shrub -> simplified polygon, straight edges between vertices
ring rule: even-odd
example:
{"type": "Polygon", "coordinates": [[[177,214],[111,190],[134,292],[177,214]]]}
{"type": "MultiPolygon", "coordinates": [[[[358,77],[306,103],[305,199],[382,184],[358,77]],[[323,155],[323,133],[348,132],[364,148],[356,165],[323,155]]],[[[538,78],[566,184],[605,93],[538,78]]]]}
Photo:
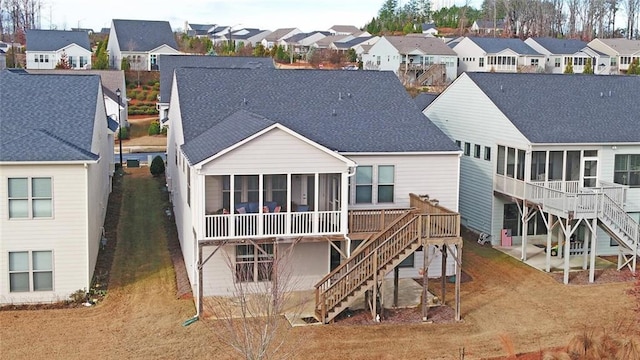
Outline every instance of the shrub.
{"type": "Polygon", "coordinates": [[[167,136],[168,129],[168,125],[167,125],[161,128],[161,135],[167,136]]]}
{"type": "Polygon", "coordinates": [[[152,161],[151,165],[150,166],[150,171],[153,176],[158,176],[164,174],[165,170],[165,165],[163,160],[161,156],[155,156],[152,161]]]}
{"type": "Polygon", "coordinates": [[[144,91],[140,91],[137,95],[136,98],[137,100],[142,101],[146,100],[146,95],[144,91]]]}
{"type": "Polygon", "coordinates": [[[149,87],[153,87],[156,83],[156,81],[154,80],[149,80],[147,83],[147,84],[149,87]]]}
{"type": "Polygon", "coordinates": [[[156,82],[153,86],[153,90],[158,91],[160,90],[160,86],[159,82],[156,82]]]}
{"type": "Polygon", "coordinates": [[[151,122],[148,132],[149,135],[156,135],[160,134],[160,126],[158,120],[151,122]]]}
{"type": "Polygon", "coordinates": [[[149,101],[156,101],[158,93],[155,91],[151,91],[147,93],[146,100],[149,101]]]}
{"type": "Polygon", "coordinates": [[[126,93],[131,98],[137,98],[138,92],[139,91],[135,90],[135,84],[134,87],[126,93]]]}
{"type": "Polygon", "coordinates": [[[118,136],[121,136],[123,140],[124,139],[129,139],[129,129],[126,127],[121,127],[121,128],[118,132],[118,136]]]}
{"type": "Polygon", "coordinates": [[[155,115],[159,113],[155,107],[156,106],[149,106],[144,110],[144,114],[149,115],[155,115]]]}

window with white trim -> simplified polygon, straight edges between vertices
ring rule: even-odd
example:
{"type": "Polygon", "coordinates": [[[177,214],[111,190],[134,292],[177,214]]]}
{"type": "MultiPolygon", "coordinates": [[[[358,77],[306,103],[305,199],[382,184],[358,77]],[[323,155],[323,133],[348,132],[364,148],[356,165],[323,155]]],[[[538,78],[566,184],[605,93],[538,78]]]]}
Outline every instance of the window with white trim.
{"type": "Polygon", "coordinates": [[[19,251],[17,252],[9,252],[9,288],[10,292],[53,291],[53,266],[52,251],[19,251]]]}
{"type": "Polygon", "coordinates": [[[356,169],[355,181],[356,185],[355,203],[372,203],[373,201],[372,197],[373,181],[373,166],[358,166],[356,169]]]}
{"type": "Polygon", "coordinates": [[[485,146],[484,151],[484,160],[489,161],[491,161],[491,147],[487,146],[485,146]]]}
{"type": "Polygon", "coordinates": [[[39,177],[29,178],[26,177],[22,178],[8,178],[8,185],[9,219],[20,218],[51,218],[53,215],[52,189],[51,178],[47,177],[39,177]]]}
{"type": "Polygon", "coordinates": [[[379,165],[378,168],[378,194],[377,203],[394,203],[394,165],[379,165]]]}
{"type": "Polygon", "coordinates": [[[464,145],[464,155],[469,156],[470,156],[471,150],[471,144],[467,142],[465,142],[464,145]]]}
{"type": "Polygon", "coordinates": [[[259,246],[253,245],[236,245],[236,267],[235,276],[236,282],[251,282],[270,281],[272,277],[274,258],[274,244],[263,244],[259,246]]]}
{"type": "Polygon", "coordinates": [[[615,155],[614,182],[618,184],[631,186],[632,187],[640,187],[640,154],[628,154],[624,155],[615,155]]]}
{"type": "Polygon", "coordinates": [[[474,157],[476,158],[480,158],[481,154],[481,146],[479,144],[475,144],[474,147],[474,157]]]}

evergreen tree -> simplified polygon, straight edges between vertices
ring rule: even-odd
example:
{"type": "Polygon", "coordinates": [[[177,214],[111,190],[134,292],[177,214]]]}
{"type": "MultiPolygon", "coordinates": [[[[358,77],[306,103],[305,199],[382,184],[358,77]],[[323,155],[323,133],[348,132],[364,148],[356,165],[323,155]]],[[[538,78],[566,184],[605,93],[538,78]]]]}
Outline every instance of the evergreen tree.
{"type": "Polygon", "coordinates": [[[55,69],[70,69],[71,67],[69,63],[67,54],[64,51],[61,55],[59,60],[55,67],[55,69]]]}
{"type": "Polygon", "coordinates": [[[627,74],[630,75],[640,75],[640,68],[639,59],[637,58],[635,58],[630,65],[627,71],[627,74]]]}
{"type": "Polygon", "coordinates": [[[567,63],[565,67],[564,72],[566,74],[572,74],[574,73],[573,66],[573,59],[570,58],[567,63]]]}
{"type": "Polygon", "coordinates": [[[594,72],[591,58],[588,58],[585,65],[583,72],[583,74],[593,74],[594,72]]]}

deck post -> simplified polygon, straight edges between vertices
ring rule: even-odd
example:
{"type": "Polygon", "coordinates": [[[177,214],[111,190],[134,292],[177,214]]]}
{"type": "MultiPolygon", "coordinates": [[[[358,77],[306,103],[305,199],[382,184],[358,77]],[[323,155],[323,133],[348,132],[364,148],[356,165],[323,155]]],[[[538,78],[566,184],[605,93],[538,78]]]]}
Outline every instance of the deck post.
{"type": "Polygon", "coordinates": [[[429,256],[429,246],[423,238],[423,276],[422,283],[423,287],[422,296],[422,321],[425,322],[428,320],[428,275],[429,261],[430,263],[429,256]]]}
{"type": "Polygon", "coordinates": [[[393,303],[393,307],[396,308],[398,307],[399,287],[399,269],[397,265],[394,269],[394,288],[393,303]]]}
{"type": "Polygon", "coordinates": [[[564,250],[565,248],[564,255],[564,278],[563,280],[564,284],[568,284],[569,282],[570,258],[571,230],[572,225],[571,222],[571,217],[566,219],[566,227],[562,230],[565,232],[564,241],[564,250]]]}
{"type": "Polygon", "coordinates": [[[550,268],[552,244],[552,233],[553,225],[552,227],[553,219],[553,215],[550,213],[548,213],[547,234],[546,255],[546,269],[545,267],[546,272],[550,272],[550,268]]]}
{"type": "Polygon", "coordinates": [[[441,301],[443,305],[445,304],[446,290],[446,276],[447,254],[447,247],[449,246],[443,243],[441,250],[441,301]]]}
{"type": "Polygon", "coordinates": [[[528,207],[523,200],[521,213],[522,229],[521,261],[527,261],[527,246],[528,240],[527,236],[528,232],[528,207]]]}
{"type": "Polygon", "coordinates": [[[378,261],[378,253],[377,248],[375,251],[374,249],[373,264],[373,281],[374,281],[373,285],[372,304],[371,308],[372,312],[372,316],[374,320],[375,321],[377,313],[377,307],[378,285],[377,271],[378,261]]]}
{"type": "MultiPolygon", "coordinates": [[[[592,241],[594,240],[589,238],[592,236],[586,236],[586,234],[585,233],[585,237],[583,240],[583,262],[582,269],[585,270],[588,268],[589,258],[589,253],[588,249],[590,248],[590,240],[592,241]]],[[[595,232],[595,229],[591,227],[589,220],[585,219],[584,221],[586,226],[589,230],[589,235],[590,235],[595,232]]]]}
{"type": "Polygon", "coordinates": [[[589,281],[592,284],[595,280],[595,267],[596,247],[597,235],[596,231],[597,227],[597,218],[593,218],[592,221],[591,242],[590,246],[591,248],[590,258],[589,281]]]}
{"type": "MultiPolygon", "coordinates": [[[[461,273],[462,261],[456,263],[456,271],[455,294],[455,317],[456,321],[460,321],[461,319],[460,291],[461,277],[461,273]]],[[[460,244],[457,248],[458,259],[462,259],[462,245],[460,244]]]]}

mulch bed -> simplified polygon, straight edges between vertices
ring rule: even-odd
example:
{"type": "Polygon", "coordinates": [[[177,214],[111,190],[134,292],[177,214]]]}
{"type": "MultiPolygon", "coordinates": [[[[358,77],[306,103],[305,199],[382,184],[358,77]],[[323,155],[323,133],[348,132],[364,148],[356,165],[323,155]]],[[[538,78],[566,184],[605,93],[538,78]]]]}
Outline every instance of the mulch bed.
{"type": "MultiPolygon", "coordinates": [[[[346,311],[335,320],[335,325],[362,325],[385,324],[412,324],[423,323],[422,318],[422,311],[420,307],[415,308],[408,308],[384,309],[380,322],[376,322],[372,317],[370,311],[365,309],[352,311],[346,311]]],[[[437,306],[435,307],[430,307],[428,313],[428,323],[455,323],[455,312],[450,306],[437,306]]]]}
{"type": "MultiPolygon", "coordinates": [[[[594,283],[589,283],[589,270],[571,271],[569,274],[569,281],[568,285],[579,285],[600,284],[620,282],[631,282],[638,279],[638,275],[634,276],[628,268],[624,268],[619,271],[615,269],[596,269],[595,272],[594,283]]],[[[564,276],[563,272],[553,272],[549,275],[561,284],[564,280],[564,276]]]]}

